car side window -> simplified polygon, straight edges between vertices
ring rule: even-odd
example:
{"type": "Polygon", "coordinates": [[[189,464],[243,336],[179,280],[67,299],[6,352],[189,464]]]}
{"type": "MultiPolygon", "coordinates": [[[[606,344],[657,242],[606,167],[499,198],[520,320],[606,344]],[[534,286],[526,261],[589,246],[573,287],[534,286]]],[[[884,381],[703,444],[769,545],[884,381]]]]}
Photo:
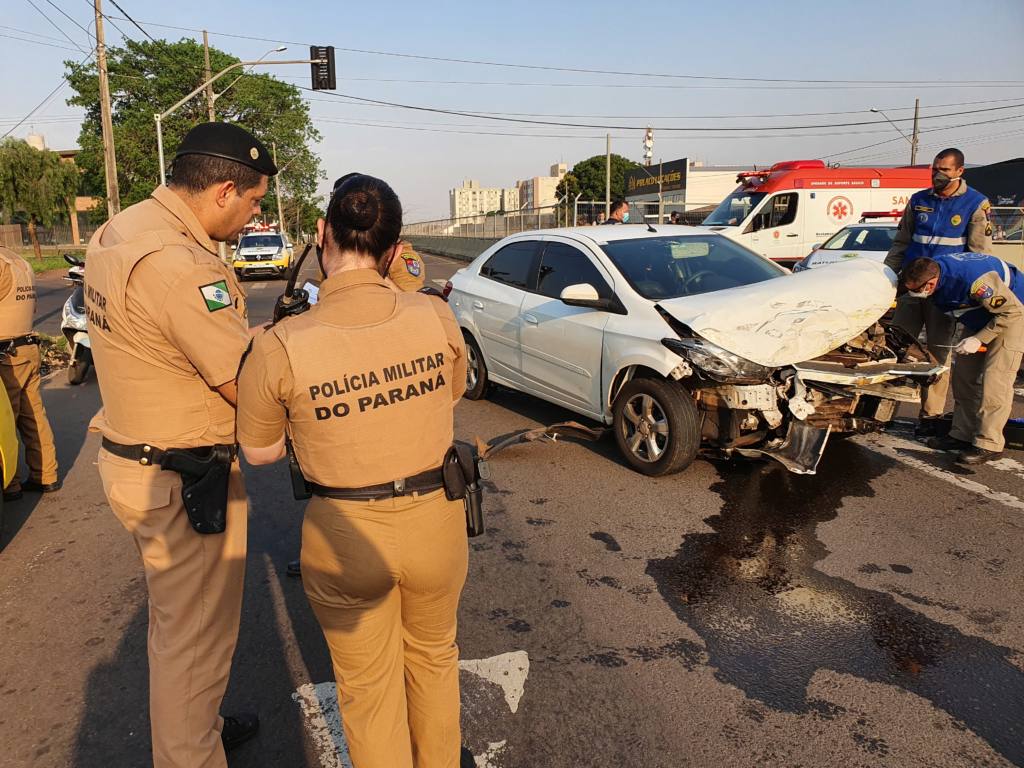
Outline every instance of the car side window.
{"type": "Polygon", "coordinates": [[[537,293],[555,299],[560,298],[562,291],[569,285],[588,283],[594,287],[601,298],[611,298],[612,292],[606,281],[588,255],[577,248],[565,243],[557,242],[548,242],[545,246],[540,264],[537,293]]]}
{"type": "Polygon", "coordinates": [[[480,275],[525,291],[528,288],[539,244],[537,241],[516,241],[502,248],[492,255],[480,269],[480,275]]]}

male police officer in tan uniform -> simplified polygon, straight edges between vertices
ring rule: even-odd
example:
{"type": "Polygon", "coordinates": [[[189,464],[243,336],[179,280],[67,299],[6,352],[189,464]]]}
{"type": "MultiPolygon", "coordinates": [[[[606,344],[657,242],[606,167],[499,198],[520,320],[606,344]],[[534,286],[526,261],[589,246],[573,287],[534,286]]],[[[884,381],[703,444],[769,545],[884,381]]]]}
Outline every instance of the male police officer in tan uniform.
{"type": "Polygon", "coordinates": [[[381,276],[400,247],[401,207],[393,191],[379,179],[355,174],[337,187],[318,227],[326,275],[315,308],[282,321],[256,339],[239,378],[238,438],[250,463],[271,463],[284,455],[286,428],[314,495],[304,514],[301,557],[305,591],[327,639],[338,684],[341,714],[354,766],[363,768],[453,768],[460,763],[460,741],[456,614],[467,567],[466,517],[462,502],[446,500],[439,470],[453,438],[453,409],[466,387],[465,341],[446,303],[424,294],[395,291],[381,276]]]}
{"type": "Polygon", "coordinates": [[[225,751],[252,736],[259,725],[255,715],[222,718],[219,713],[238,633],[246,552],[247,504],[239,465],[230,459],[235,441],[236,376],[240,360],[249,342],[244,294],[231,271],[218,259],[215,241],[230,241],[259,210],[269,177],[278,172],[265,147],[244,129],[230,124],[205,123],[189,131],[178,150],[169,187],[158,187],[150,198],[119,213],[92,237],[86,264],[86,298],[90,333],[104,407],[90,425],[104,436],[98,467],[113,513],[133,536],[141,555],[149,591],[150,711],[154,768],[225,768],[225,751]],[[223,532],[202,534],[182,494],[199,493],[201,502],[215,494],[183,489],[184,475],[154,466],[174,454],[198,461],[227,451],[219,487],[223,532]]]}
{"type": "Polygon", "coordinates": [[[21,497],[23,491],[51,492],[59,489],[58,468],[53,435],[40,395],[40,354],[37,337],[32,332],[36,293],[33,270],[27,262],[11,250],[0,246],[0,375],[8,395],[29,468],[29,479],[21,483],[16,474],[4,492],[4,500],[13,500],[21,497]]]}

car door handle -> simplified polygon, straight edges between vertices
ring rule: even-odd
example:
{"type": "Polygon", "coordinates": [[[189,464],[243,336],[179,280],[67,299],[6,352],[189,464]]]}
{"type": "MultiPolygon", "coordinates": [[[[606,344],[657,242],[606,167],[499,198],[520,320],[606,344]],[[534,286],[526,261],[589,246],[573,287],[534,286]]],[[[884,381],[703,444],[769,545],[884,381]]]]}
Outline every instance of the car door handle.
{"type": "Polygon", "coordinates": [[[788,237],[798,237],[799,235],[799,233],[791,233],[786,235],[788,237]]]}
{"type": "Polygon", "coordinates": [[[482,302],[478,301],[473,301],[471,306],[475,309],[481,310],[485,308],[482,302]]]}
{"type": "Polygon", "coordinates": [[[539,320],[534,316],[530,314],[524,314],[523,317],[524,321],[530,324],[537,325],[539,320]]]}

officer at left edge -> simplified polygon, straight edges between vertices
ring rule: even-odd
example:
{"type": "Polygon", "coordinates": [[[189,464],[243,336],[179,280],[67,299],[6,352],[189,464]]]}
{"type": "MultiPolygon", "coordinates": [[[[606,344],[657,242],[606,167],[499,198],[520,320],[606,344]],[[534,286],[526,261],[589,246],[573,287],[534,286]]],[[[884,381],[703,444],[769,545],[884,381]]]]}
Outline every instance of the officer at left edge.
{"type": "Polygon", "coordinates": [[[36,302],[34,272],[28,262],[10,249],[0,247],[0,375],[9,398],[17,430],[25,449],[25,457],[30,476],[22,483],[16,474],[2,494],[7,501],[21,498],[23,491],[49,493],[59,489],[58,468],[54,438],[40,394],[40,373],[41,361],[38,337],[32,331],[36,302]]]}

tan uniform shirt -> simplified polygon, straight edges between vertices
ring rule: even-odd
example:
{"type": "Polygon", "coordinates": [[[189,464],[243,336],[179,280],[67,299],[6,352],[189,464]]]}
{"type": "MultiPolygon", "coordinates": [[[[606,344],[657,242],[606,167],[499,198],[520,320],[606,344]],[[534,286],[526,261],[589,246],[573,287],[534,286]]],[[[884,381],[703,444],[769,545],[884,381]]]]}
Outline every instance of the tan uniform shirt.
{"type": "Polygon", "coordinates": [[[131,444],[146,442],[159,447],[187,447],[234,442],[234,409],[212,388],[235,380],[241,356],[249,343],[244,294],[233,273],[217,258],[215,245],[185,203],[167,187],[157,187],[152,197],[123,211],[104,225],[89,243],[86,265],[86,303],[90,337],[104,406],[90,426],[116,442],[131,444]]]}
{"type": "Polygon", "coordinates": [[[26,261],[13,251],[5,247],[0,247],[0,341],[26,335],[32,331],[36,302],[36,290],[33,270],[26,261]]]}
{"type": "MultiPolygon", "coordinates": [[[[992,254],[992,225],[990,219],[990,203],[986,198],[972,214],[966,229],[966,251],[988,254],[992,254]]],[[[897,273],[901,272],[904,255],[913,238],[915,217],[909,201],[901,218],[891,247],[884,263],[897,273]]],[[[961,178],[959,186],[952,197],[965,195],[969,187],[966,182],[961,178]]]]}
{"type": "Polygon", "coordinates": [[[1003,336],[1006,347],[1013,351],[1024,351],[1024,306],[1010,288],[996,272],[989,272],[979,278],[971,285],[970,292],[971,297],[986,297],[978,302],[991,316],[991,320],[986,326],[973,335],[985,344],[991,343],[997,336],[1003,336]]]}
{"type": "Polygon", "coordinates": [[[275,444],[288,429],[300,464],[308,480],[332,487],[360,487],[387,482],[438,467],[453,438],[453,408],[466,389],[465,341],[450,308],[440,299],[418,293],[396,292],[372,269],[342,272],[323,281],[317,304],[306,313],[284,320],[256,338],[239,378],[238,438],[241,445],[259,448],[275,444]]]}
{"type": "Polygon", "coordinates": [[[402,250],[394,259],[389,267],[388,276],[400,290],[408,292],[418,291],[425,285],[426,273],[425,265],[422,259],[413,249],[410,243],[402,242],[402,250]]]}

